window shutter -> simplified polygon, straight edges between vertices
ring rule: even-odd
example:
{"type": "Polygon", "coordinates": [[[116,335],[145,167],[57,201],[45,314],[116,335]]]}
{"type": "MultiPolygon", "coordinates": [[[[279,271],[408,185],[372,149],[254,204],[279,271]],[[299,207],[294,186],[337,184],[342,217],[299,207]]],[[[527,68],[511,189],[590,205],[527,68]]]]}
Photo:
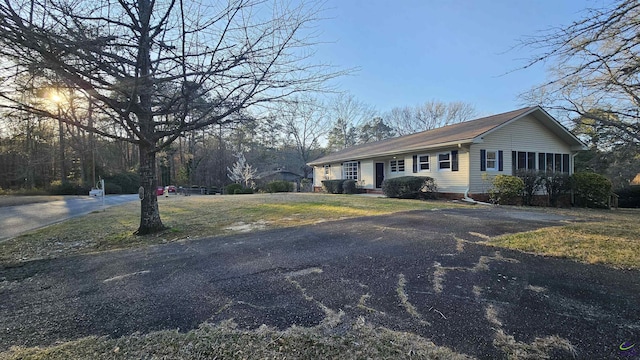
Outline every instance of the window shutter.
{"type": "Polygon", "coordinates": [[[413,155],[413,173],[417,173],[418,171],[417,155],[413,155]]]}
{"type": "Polygon", "coordinates": [[[453,171],[457,171],[459,170],[458,159],[458,150],[453,150],[451,153],[451,170],[453,171]]]}
{"type": "Polygon", "coordinates": [[[503,152],[504,151],[500,150],[498,152],[498,169],[499,171],[503,171],[503,152]]]}
{"type": "Polygon", "coordinates": [[[480,151],[480,162],[481,160],[480,169],[482,171],[486,171],[486,150],[482,149],[480,151]]]}
{"type": "Polygon", "coordinates": [[[517,155],[516,151],[512,151],[512,175],[515,175],[516,173],[517,159],[517,155]]]}

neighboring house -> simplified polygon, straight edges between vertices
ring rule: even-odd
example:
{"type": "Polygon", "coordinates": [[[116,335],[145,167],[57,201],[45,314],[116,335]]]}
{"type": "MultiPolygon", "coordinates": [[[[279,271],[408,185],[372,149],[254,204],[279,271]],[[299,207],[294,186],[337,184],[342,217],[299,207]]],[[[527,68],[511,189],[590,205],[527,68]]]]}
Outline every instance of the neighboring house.
{"type": "Polygon", "coordinates": [[[470,194],[483,194],[489,190],[492,177],[499,174],[513,175],[519,169],[526,169],[573,173],[575,156],[579,150],[587,150],[587,146],[539,106],[535,106],[482,118],[409,135],[351,147],[323,157],[309,163],[314,169],[314,191],[320,191],[322,185],[321,181],[327,179],[353,179],[368,192],[381,192],[381,186],[384,179],[410,175],[432,177],[436,182],[440,194],[451,198],[462,197],[466,192],[470,194]]]}
{"type": "Polygon", "coordinates": [[[260,174],[255,178],[258,184],[263,186],[272,181],[280,180],[294,183],[294,188],[297,192],[300,187],[300,183],[304,176],[282,169],[277,170],[265,172],[260,174]]]}
{"type": "Polygon", "coordinates": [[[286,170],[279,169],[279,170],[265,172],[258,175],[256,178],[257,179],[267,182],[278,180],[281,180],[291,182],[298,182],[304,177],[300,175],[286,170]]]}

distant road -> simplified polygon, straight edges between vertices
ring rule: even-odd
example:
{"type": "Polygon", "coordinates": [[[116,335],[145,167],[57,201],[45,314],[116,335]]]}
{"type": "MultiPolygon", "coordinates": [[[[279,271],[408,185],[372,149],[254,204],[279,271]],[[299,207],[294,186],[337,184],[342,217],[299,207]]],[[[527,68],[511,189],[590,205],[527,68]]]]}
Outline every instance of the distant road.
{"type": "MultiPolygon", "coordinates": [[[[68,197],[63,200],[14,206],[0,207],[0,242],[16,236],[22,233],[59,222],[103,208],[101,198],[85,196],[80,196],[76,197],[68,197]]],[[[138,200],[138,194],[131,195],[106,195],[105,202],[104,208],[138,200]]]]}

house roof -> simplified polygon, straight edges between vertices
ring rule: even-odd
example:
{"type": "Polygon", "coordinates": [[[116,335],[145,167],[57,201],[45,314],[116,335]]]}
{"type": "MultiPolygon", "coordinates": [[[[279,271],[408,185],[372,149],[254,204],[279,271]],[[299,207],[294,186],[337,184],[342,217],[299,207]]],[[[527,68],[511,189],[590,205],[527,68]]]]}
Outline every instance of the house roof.
{"type": "Polygon", "coordinates": [[[310,166],[352,160],[357,160],[375,157],[394,155],[418,150],[422,150],[482,142],[482,137],[510,123],[528,115],[532,115],[575,149],[580,150],[586,149],[585,144],[577,138],[539,106],[525,108],[455,124],[404,136],[384,140],[351,147],[320,158],[309,163],[310,166]]]}

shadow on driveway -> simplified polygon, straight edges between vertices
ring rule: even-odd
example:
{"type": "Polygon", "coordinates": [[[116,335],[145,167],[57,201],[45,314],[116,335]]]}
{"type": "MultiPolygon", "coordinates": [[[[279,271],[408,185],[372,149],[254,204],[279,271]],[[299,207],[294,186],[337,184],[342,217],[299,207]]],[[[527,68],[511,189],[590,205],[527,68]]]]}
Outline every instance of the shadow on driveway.
{"type": "Polygon", "coordinates": [[[254,328],[264,324],[284,329],[293,325],[310,326],[333,319],[337,336],[359,317],[372,324],[414,333],[459,352],[482,358],[502,358],[518,352],[560,359],[573,356],[567,349],[574,349],[577,358],[617,358],[619,343],[640,340],[640,272],[618,270],[496,248],[481,244],[488,237],[561,224],[572,219],[557,216],[499,208],[472,208],[413,212],[332,222],[303,227],[267,231],[112,252],[25,263],[15,267],[0,269],[0,351],[14,345],[33,346],[97,335],[119,336],[162,329],[190,330],[207,321],[216,322],[231,318],[241,327],[254,328]]]}

